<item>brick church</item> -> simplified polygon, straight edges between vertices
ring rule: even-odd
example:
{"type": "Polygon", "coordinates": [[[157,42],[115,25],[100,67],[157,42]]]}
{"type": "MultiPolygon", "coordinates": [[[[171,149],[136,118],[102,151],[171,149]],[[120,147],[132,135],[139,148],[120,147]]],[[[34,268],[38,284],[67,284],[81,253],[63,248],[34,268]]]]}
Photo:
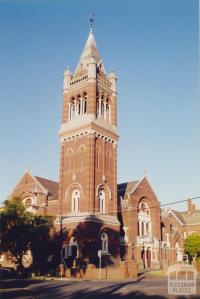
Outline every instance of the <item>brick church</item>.
{"type": "MultiPolygon", "coordinates": [[[[64,259],[67,260],[70,256],[74,266],[77,259],[82,259],[86,266],[98,267],[99,259],[97,251],[101,250],[102,258],[102,267],[108,269],[106,273],[112,277],[113,272],[116,268],[115,277],[123,272],[126,277],[134,277],[135,266],[140,267],[159,268],[161,264],[163,244],[167,244],[167,248],[176,250],[175,246],[183,247],[180,243],[182,239],[179,235],[179,241],[174,242],[175,236],[169,239],[171,219],[180,218],[171,211],[172,216],[169,221],[170,211],[161,211],[159,201],[145,175],[139,180],[121,184],[117,184],[117,147],[119,136],[117,128],[117,77],[114,72],[106,73],[91,29],[77,67],[73,74],[68,68],[64,73],[62,113],[62,123],[59,131],[60,147],[60,174],[59,183],[33,175],[27,170],[14,189],[10,196],[20,196],[28,211],[39,214],[55,216],[55,226],[57,230],[65,230],[67,235],[64,246],[64,259]],[[121,271],[117,270],[121,267],[121,271]]],[[[168,254],[171,260],[176,260],[176,254],[172,255],[168,254]]],[[[180,222],[179,229],[182,234],[180,222]]]]}

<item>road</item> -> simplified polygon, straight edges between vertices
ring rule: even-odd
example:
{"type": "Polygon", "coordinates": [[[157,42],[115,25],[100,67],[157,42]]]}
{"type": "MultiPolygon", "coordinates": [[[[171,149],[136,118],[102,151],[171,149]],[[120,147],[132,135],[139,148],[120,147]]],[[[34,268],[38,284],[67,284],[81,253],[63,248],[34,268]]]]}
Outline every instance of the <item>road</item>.
{"type": "MultiPolygon", "coordinates": [[[[137,281],[128,280],[119,282],[107,281],[98,281],[56,280],[44,280],[46,281],[38,280],[6,280],[1,282],[0,294],[0,298],[5,299],[11,298],[30,299],[62,299],[64,298],[73,299],[134,299],[132,298],[141,299],[154,299],[152,298],[158,299],[171,298],[175,299],[176,297],[167,295],[167,279],[163,277],[153,277],[143,278],[142,277],[137,281]]],[[[197,280],[197,295],[191,298],[200,299],[200,277],[197,280]]],[[[189,298],[184,295],[184,299],[189,298]]]]}

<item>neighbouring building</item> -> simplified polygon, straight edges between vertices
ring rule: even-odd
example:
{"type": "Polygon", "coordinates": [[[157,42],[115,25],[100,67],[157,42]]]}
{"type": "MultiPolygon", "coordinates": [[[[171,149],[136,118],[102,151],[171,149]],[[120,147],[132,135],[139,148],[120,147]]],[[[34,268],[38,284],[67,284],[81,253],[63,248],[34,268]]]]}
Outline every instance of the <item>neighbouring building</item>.
{"type": "Polygon", "coordinates": [[[184,250],[184,241],[189,235],[196,234],[200,235],[200,210],[197,210],[195,205],[190,198],[187,202],[188,207],[187,211],[182,212],[171,209],[161,209],[161,235],[162,245],[163,251],[162,249],[163,254],[162,259],[166,261],[170,264],[172,264],[175,262],[179,262],[183,260],[184,250]]]}

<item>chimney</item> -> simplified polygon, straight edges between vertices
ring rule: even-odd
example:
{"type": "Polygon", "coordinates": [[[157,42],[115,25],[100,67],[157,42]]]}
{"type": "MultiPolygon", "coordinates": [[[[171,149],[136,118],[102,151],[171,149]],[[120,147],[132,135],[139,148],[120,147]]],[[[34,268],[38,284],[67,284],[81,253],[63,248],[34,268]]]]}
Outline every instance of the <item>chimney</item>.
{"type": "Polygon", "coordinates": [[[195,204],[192,204],[192,211],[193,213],[196,209],[196,208],[195,204]]]}
{"type": "Polygon", "coordinates": [[[192,214],[196,209],[196,208],[195,204],[192,203],[192,199],[188,199],[187,203],[188,205],[188,214],[192,214]]]}

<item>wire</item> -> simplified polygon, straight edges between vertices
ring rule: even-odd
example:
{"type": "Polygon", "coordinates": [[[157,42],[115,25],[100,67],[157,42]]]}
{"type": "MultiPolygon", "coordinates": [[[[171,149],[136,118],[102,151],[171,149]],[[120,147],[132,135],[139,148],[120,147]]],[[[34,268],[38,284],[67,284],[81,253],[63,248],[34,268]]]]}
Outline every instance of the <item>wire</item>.
{"type": "MultiPolygon", "coordinates": [[[[142,209],[134,208],[126,210],[122,208],[120,209],[118,209],[111,212],[103,213],[92,213],[89,215],[85,215],[86,217],[89,216],[103,216],[115,214],[122,212],[124,213],[136,211],[138,212],[138,211],[142,209]]],[[[154,208],[158,208],[166,206],[170,206],[171,205],[180,203],[189,201],[187,200],[189,199],[183,199],[185,200],[176,201],[169,203],[156,205],[154,206],[149,206],[150,210],[154,208]]],[[[72,215],[68,216],[62,215],[57,217],[64,218],[72,218],[70,217],[77,218],[75,217],[80,218],[81,216],[85,216],[82,214],[78,215],[72,215]]],[[[190,198],[191,200],[200,199],[200,196],[196,196],[198,197],[194,197],[190,198]]]]}

